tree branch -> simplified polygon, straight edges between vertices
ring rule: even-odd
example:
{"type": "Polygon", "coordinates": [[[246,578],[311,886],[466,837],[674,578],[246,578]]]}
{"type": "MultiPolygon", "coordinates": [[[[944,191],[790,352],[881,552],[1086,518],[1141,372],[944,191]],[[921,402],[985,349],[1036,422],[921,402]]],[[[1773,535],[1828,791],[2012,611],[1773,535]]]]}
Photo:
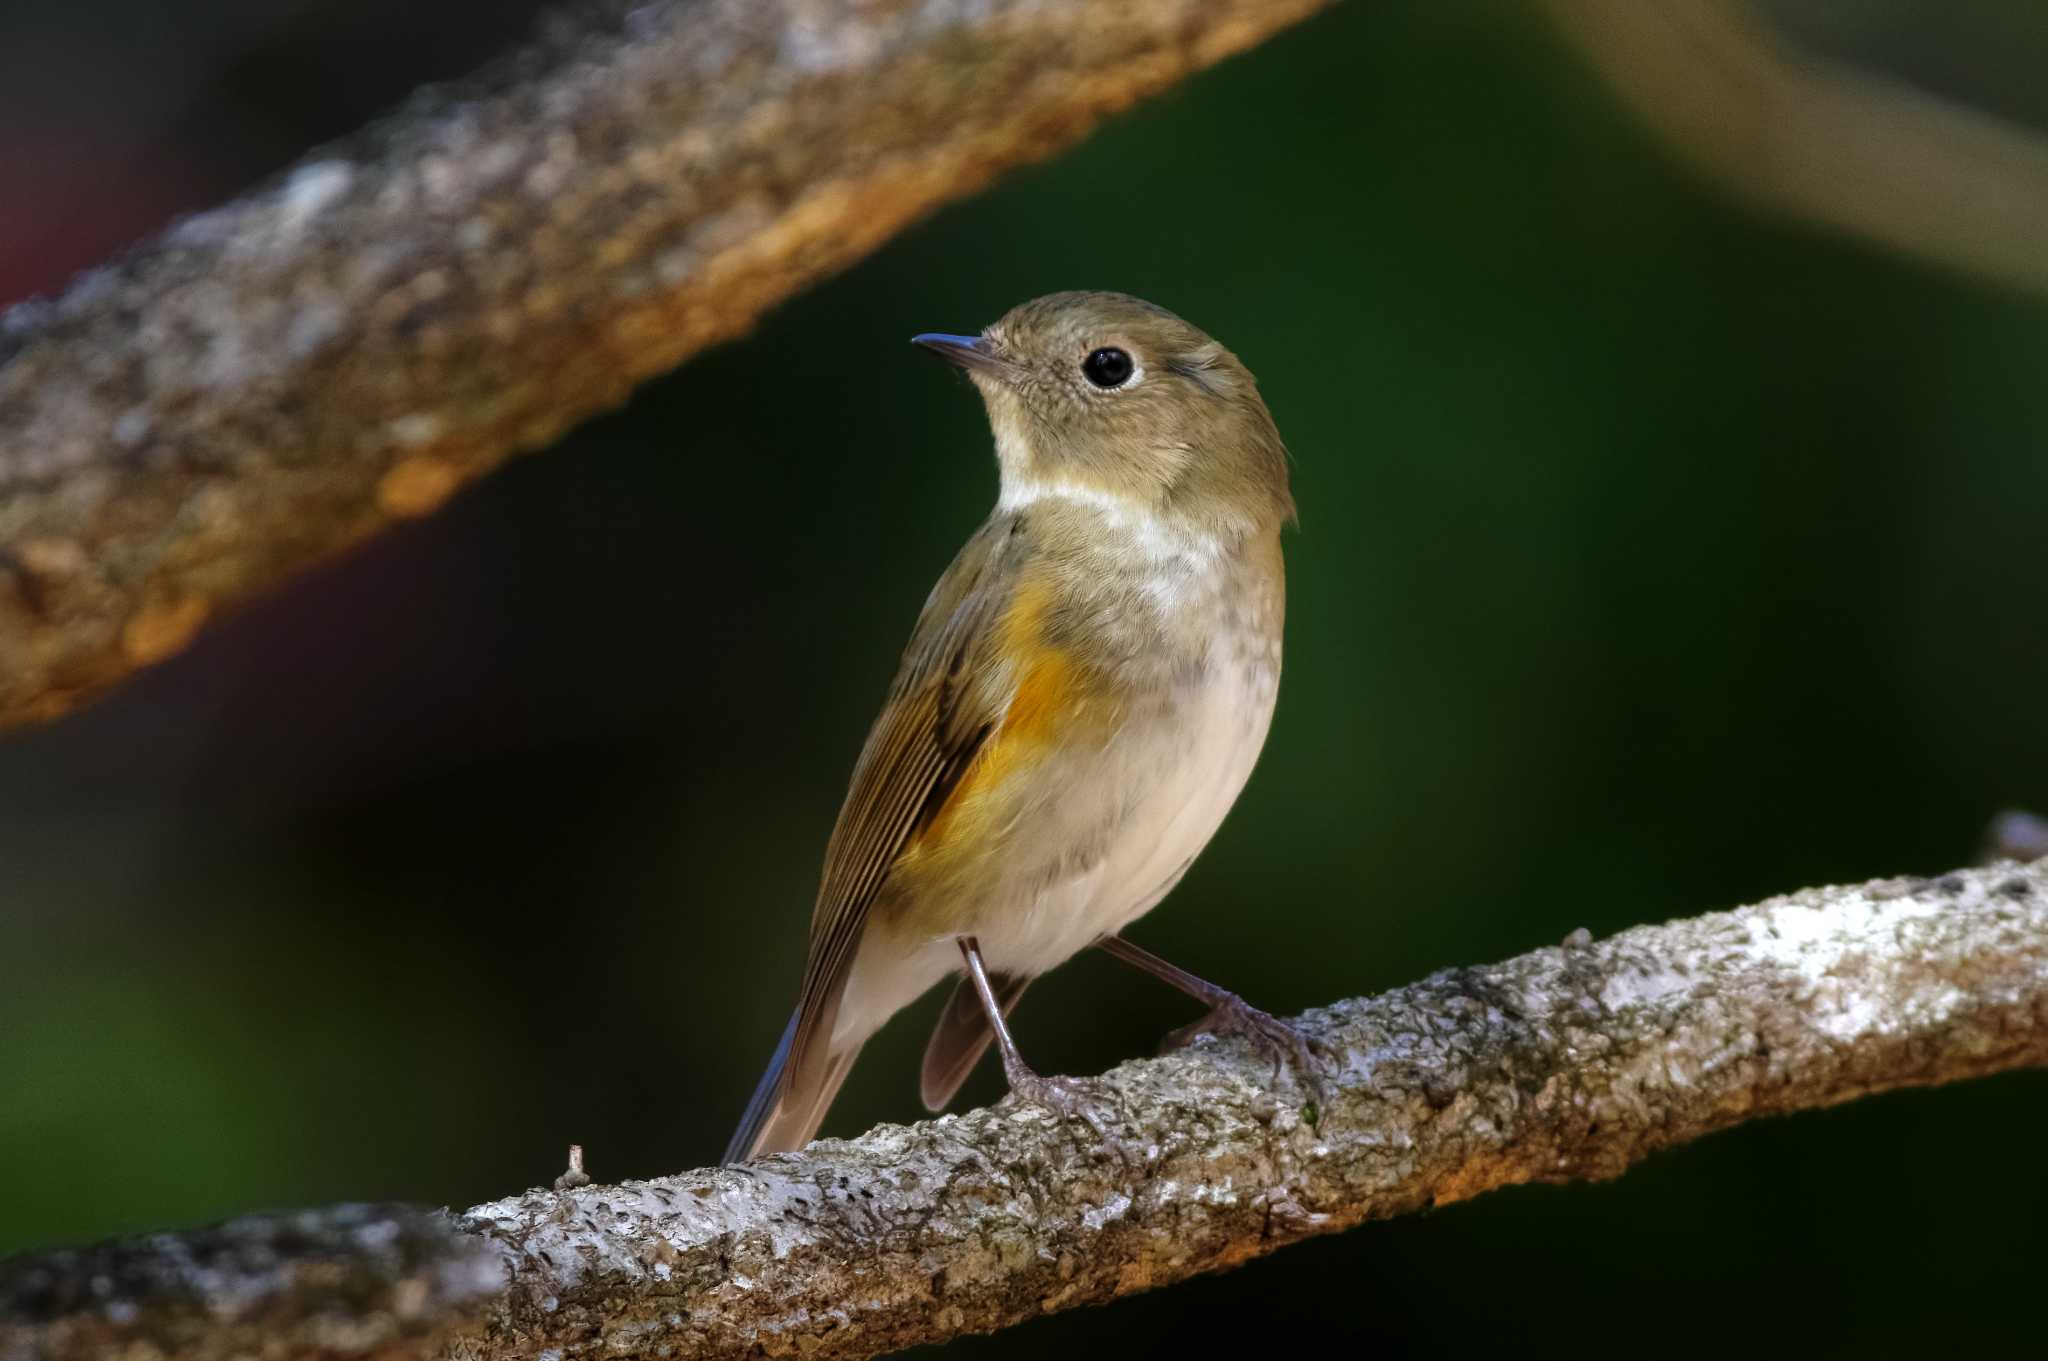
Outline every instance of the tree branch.
{"type": "Polygon", "coordinates": [[[1647,1154],[1759,1116],[1823,1107],[1875,1092],[2048,1064],[2048,861],[1802,892],[1743,909],[1538,950],[1496,966],[1448,970],[1400,990],[1311,1012],[1303,1024],[1344,1054],[1318,1109],[1234,1042],[1123,1065],[1101,1079],[1102,1112],[1135,1157],[1110,1156],[1088,1128],[1007,1104],[729,1168],[610,1186],[531,1191],[454,1217],[351,1206],[0,1264],[0,1361],[61,1361],[125,1352],[200,1360],[251,1351],[395,1357],[865,1357],[1218,1271],[1302,1238],[1520,1183],[1614,1177],[1647,1154]]]}
{"type": "Polygon", "coordinates": [[[516,451],[535,447],[701,348],[742,331],[773,303],[862,256],[932,208],[1079,137],[1102,118],[1320,8],[1314,0],[908,0],[882,5],[806,0],[651,0],[571,22],[457,90],[422,92],[404,110],[225,207],[186,220],[48,304],[22,305],[0,319],[0,728],[53,716],[181,647],[218,611],[398,517],[428,513],[460,485],[516,451]]]}

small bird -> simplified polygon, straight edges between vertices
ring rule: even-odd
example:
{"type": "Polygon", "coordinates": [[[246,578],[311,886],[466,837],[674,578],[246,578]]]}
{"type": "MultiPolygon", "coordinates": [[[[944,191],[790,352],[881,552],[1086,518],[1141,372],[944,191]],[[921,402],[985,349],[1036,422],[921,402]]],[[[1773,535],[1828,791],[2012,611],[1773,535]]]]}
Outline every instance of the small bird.
{"type": "Polygon", "coordinates": [[[1284,445],[1249,372],[1226,348],[1167,310],[1116,292],[1066,292],[1023,303],[977,336],[920,334],[913,341],[963,369],[985,399],[1000,471],[999,503],[932,589],[858,763],[828,846],[797,1007],[724,1158],[728,1163],[808,1144],[865,1041],[896,1012],[948,976],[962,974],[924,1054],[921,1088],[928,1109],[942,1110],[994,1039],[1013,1093],[1068,1114],[1084,1113],[1075,1080],[1038,1076],[1020,1057],[1005,1020],[1030,981],[1093,944],[1183,990],[1212,1009],[1192,1030],[1235,1030],[1307,1066],[1315,1055],[1294,1029],[1131,943],[1118,934],[1172,890],[1214,833],[1246,782],[1267,735],[1280,677],[1284,590],[1280,532],[1294,517],[1284,445]]]}

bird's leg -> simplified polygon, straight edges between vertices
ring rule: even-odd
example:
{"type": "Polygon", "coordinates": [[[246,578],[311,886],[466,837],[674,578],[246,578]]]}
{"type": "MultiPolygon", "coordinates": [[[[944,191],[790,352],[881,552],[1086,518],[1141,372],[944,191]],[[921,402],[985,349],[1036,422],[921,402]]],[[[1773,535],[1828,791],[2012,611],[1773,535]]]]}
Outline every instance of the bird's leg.
{"type": "Polygon", "coordinates": [[[1326,1043],[1245,1002],[1240,996],[1205,980],[1114,934],[1096,942],[1106,953],[1149,974],[1211,1008],[1204,1018],[1167,1036],[1163,1048],[1183,1047],[1201,1033],[1240,1034],[1273,1055],[1277,1077],[1279,1065],[1290,1058],[1301,1074],[1319,1088],[1321,1071],[1336,1052],[1326,1043]]]}
{"type": "Polygon", "coordinates": [[[960,937],[958,942],[970,979],[980,1000],[994,1035],[1009,1086],[1014,1090],[1043,1081],[1024,1061],[1009,1030],[1002,1006],[996,997],[981,956],[977,939],[973,937],[960,937]]]}
{"type": "Polygon", "coordinates": [[[1129,1161],[1129,1149],[1102,1121],[1089,1098],[1088,1084],[1074,1078],[1040,1075],[1025,1063],[1010,1032],[1001,1005],[995,995],[975,937],[961,937],[957,940],[970,979],[990,1024],[1011,1093],[1020,1100],[1043,1106],[1067,1120],[1080,1120],[1094,1131],[1108,1150],[1129,1161]]]}

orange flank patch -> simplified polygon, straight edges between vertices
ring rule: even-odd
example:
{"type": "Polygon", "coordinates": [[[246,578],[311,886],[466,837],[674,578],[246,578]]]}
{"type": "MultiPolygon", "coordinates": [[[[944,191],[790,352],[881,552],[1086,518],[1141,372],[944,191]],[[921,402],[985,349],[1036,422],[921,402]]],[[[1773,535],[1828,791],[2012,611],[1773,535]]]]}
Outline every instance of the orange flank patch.
{"type": "Polygon", "coordinates": [[[1073,667],[1064,653],[1046,648],[1031,658],[997,736],[1003,744],[1048,742],[1061,732],[1061,721],[1074,715],[1080,700],[1073,678],[1073,667]]]}
{"type": "Polygon", "coordinates": [[[988,738],[946,799],[908,849],[924,854],[936,849],[956,835],[972,836],[974,819],[970,814],[967,826],[954,825],[963,811],[985,803],[990,792],[1031,761],[1039,752],[1079,724],[1087,702],[1076,666],[1063,651],[1044,646],[1042,623],[1049,593],[1041,586],[1022,589],[1002,622],[1003,646],[1020,673],[1017,689],[999,727],[988,738]]]}

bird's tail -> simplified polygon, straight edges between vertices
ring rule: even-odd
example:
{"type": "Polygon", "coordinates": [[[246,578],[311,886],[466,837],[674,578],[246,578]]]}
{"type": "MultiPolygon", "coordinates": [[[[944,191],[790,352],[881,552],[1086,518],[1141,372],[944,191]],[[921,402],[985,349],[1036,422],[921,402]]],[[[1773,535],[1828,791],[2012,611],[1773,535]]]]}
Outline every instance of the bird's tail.
{"type": "Polygon", "coordinates": [[[790,1060],[802,1014],[800,1009],[791,1019],[721,1160],[726,1166],[768,1153],[796,1150],[811,1142],[862,1046],[856,1044],[806,1063],[802,1073],[791,1069],[790,1060]]]}

